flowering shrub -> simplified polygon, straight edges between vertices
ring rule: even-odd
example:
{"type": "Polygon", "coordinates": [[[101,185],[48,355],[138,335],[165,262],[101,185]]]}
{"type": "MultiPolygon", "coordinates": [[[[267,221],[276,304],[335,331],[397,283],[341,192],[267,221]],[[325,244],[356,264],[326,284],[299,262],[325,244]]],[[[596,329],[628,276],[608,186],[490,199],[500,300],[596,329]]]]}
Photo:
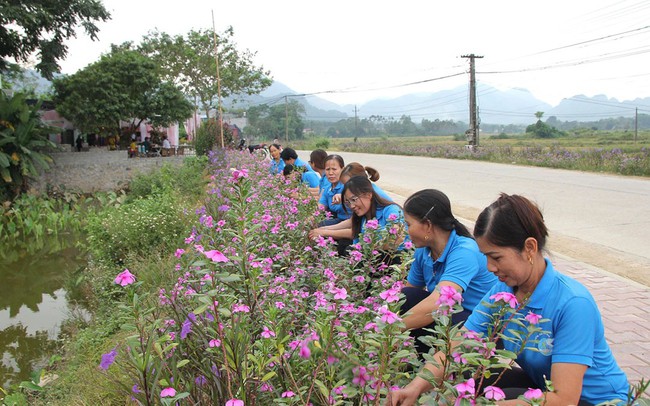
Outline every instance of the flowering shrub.
{"type": "MultiPolygon", "coordinates": [[[[359,244],[355,244],[348,257],[338,257],[333,239],[308,240],[308,230],[324,216],[305,188],[297,187],[279,176],[269,174],[268,162],[256,161],[248,152],[212,155],[212,175],[205,204],[196,211],[196,221],[183,246],[174,249],[176,281],[173,286],[160,286],[156,293],[139,291],[142,287],[137,275],[125,269],[113,280],[127,292],[128,303],[121,306],[129,336],[101,358],[100,370],[117,369],[123,393],[138,404],[305,405],[383,404],[390,389],[409,382],[420,363],[415,354],[411,337],[402,331],[400,315],[402,281],[412,253],[408,249],[400,254],[401,264],[388,266],[378,254],[399,239],[396,222],[383,229],[368,227],[359,244]]],[[[512,298],[505,296],[495,297],[495,306],[500,306],[498,319],[488,337],[465,334],[459,347],[452,352],[450,342],[460,337],[459,326],[452,326],[450,313],[459,309],[459,293],[444,290],[435,333],[427,340],[447,353],[446,378],[436,399],[493,404],[504,396],[497,387],[487,387],[482,394],[474,393],[493,367],[510,365],[516,355],[496,348],[495,337],[501,337],[505,322],[521,323],[528,335],[541,331],[537,315],[527,314],[524,320],[515,319],[512,298]]]]}

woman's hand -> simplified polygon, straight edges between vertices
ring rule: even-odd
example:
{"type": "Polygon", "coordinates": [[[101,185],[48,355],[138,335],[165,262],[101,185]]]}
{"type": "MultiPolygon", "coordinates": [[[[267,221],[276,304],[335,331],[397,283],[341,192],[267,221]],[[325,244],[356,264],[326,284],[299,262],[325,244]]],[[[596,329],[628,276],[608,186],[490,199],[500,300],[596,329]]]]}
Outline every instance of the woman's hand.
{"type": "Polygon", "coordinates": [[[317,240],[321,235],[320,230],[321,229],[318,228],[310,230],[308,235],[311,240],[317,240]]]}
{"type": "Polygon", "coordinates": [[[332,204],[341,204],[341,194],[339,193],[340,194],[335,194],[332,198],[332,204]]]}
{"type": "Polygon", "coordinates": [[[390,391],[387,400],[387,405],[394,406],[407,406],[414,405],[419,395],[418,391],[414,388],[410,388],[407,386],[403,388],[395,391],[390,391]]]}

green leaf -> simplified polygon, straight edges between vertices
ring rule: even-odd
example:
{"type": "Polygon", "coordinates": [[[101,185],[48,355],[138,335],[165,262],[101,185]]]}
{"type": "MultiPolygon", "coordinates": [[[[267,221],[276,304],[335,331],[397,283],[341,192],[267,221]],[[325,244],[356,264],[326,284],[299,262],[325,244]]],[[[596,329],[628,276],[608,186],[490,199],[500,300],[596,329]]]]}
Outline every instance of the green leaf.
{"type": "Polygon", "coordinates": [[[264,382],[265,382],[274,377],[277,375],[276,372],[272,371],[270,372],[269,372],[263,376],[261,381],[264,382]]]}
{"type": "Polygon", "coordinates": [[[187,359],[182,359],[184,360],[179,361],[176,366],[177,368],[181,368],[186,365],[191,361],[187,359]]]}
{"type": "Polygon", "coordinates": [[[19,384],[19,388],[22,388],[35,391],[42,391],[43,389],[41,386],[37,385],[32,382],[26,381],[24,381],[19,384]]]}

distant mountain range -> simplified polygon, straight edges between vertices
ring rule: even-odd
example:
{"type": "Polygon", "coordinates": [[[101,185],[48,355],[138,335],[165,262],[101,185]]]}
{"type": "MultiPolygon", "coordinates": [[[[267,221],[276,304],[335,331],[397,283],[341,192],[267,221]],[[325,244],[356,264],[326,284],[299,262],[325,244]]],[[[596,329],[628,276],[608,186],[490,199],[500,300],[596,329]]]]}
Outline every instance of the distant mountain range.
{"type": "MultiPolygon", "coordinates": [[[[469,122],[468,91],[467,85],[432,93],[414,93],[390,99],[377,99],[358,105],[340,105],[316,96],[298,96],[300,93],[275,80],[271,86],[259,94],[242,97],[236,106],[240,108],[252,105],[284,103],[284,97],[300,102],[305,108],[305,119],[317,121],[336,121],[352,117],[356,107],[359,119],[374,116],[397,119],[404,115],[410,116],[413,121],[419,122],[423,119],[469,122]]],[[[478,82],[477,95],[479,114],[482,123],[503,125],[514,124],[533,124],[536,120],[535,113],[540,111],[544,113],[543,120],[553,117],[560,121],[594,122],[602,119],[624,117],[634,117],[636,109],[645,114],[650,113],[650,97],[622,101],[602,95],[591,97],[578,95],[562,100],[560,104],[554,107],[537,99],[526,89],[500,90],[478,82]]],[[[25,81],[27,86],[36,88],[38,92],[47,92],[51,83],[30,70],[25,81]]],[[[225,100],[226,107],[234,105],[225,100]]]]}
{"type": "MultiPolygon", "coordinates": [[[[238,104],[239,107],[267,103],[271,104],[284,103],[284,96],[288,96],[289,100],[296,100],[305,106],[305,115],[307,120],[325,121],[339,120],[352,117],[356,107],[359,119],[374,116],[397,119],[403,115],[410,116],[413,121],[419,122],[423,119],[440,120],[469,121],[469,94],[467,85],[432,93],[420,93],[410,94],[390,99],[377,99],[358,105],[339,105],[316,96],[296,96],[301,94],[276,81],[268,88],[258,95],[250,96],[238,104]]],[[[482,124],[531,124],[536,121],[535,112],[544,112],[543,120],[554,117],[561,121],[593,122],[608,118],[634,117],[636,108],[647,115],[650,110],[650,97],[624,101],[602,95],[591,97],[579,95],[564,99],[555,107],[536,98],[526,89],[501,90],[479,83],[477,89],[479,114],[482,124]]]]}

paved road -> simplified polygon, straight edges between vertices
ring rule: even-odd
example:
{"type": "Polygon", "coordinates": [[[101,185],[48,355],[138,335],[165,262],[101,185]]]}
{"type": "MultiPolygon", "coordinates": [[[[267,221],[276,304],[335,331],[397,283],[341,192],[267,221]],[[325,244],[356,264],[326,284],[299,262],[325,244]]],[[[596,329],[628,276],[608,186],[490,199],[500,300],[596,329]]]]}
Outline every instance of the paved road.
{"type": "MultiPolygon", "coordinates": [[[[356,161],[379,170],[381,177],[378,183],[400,203],[411,194],[423,188],[438,188],[450,197],[454,213],[470,227],[482,209],[494,201],[500,192],[522,194],[535,200],[542,209],[550,232],[549,245],[552,259],[557,269],[585,284],[597,302],[603,318],[607,340],[619,364],[631,382],[650,378],[650,245],[650,180],[588,173],[466,161],[413,157],[349,153],[342,154],[347,163],[356,161]]],[[[299,151],[299,156],[308,157],[308,151],[299,151]]]]}
{"type": "MultiPolygon", "coordinates": [[[[404,197],[424,188],[436,188],[447,194],[451,200],[454,213],[458,216],[473,221],[483,208],[495,200],[500,192],[521,194],[533,199],[541,207],[550,231],[549,249],[650,286],[650,179],[491,163],[418,157],[350,153],[341,153],[347,163],[356,161],[379,170],[381,177],[377,183],[383,188],[404,197]]],[[[308,157],[308,152],[300,151],[301,156],[308,157]]]]}

